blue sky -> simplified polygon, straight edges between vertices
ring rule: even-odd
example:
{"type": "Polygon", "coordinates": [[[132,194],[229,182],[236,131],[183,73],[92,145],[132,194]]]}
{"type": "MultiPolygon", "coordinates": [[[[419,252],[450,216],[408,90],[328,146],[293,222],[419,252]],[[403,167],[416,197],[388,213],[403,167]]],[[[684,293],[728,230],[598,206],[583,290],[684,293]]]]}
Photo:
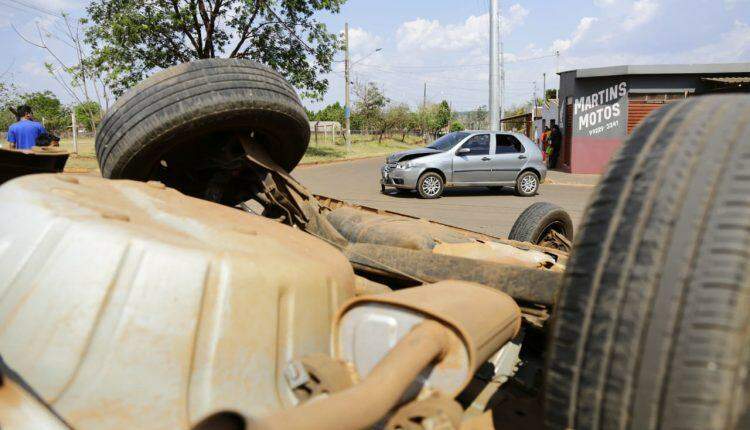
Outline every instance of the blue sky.
{"type": "MultiPolygon", "coordinates": [[[[630,64],[750,62],[750,0],[520,0],[501,2],[505,20],[503,35],[506,57],[506,106],[531,99],[536,81],[537,94],[541,93],[543,72],[547,74],[547,88],[557,87],[555,51],[560,51],[559,69],[566,70],[575,68],[630,64]]],[[[448,100],[456,110],[466,110],[487,103],[488,45],[488,0],[447,1],[443,0],[349,0],[338,15],[322,17],[332,31],[342,31],[345,20],[349,22],[353,62],[366,57],[353,67],[353,78],[359,82],[376,82],[394,102],[403,102],[414,106],[421,103],[423,86],[426,81],[429,101],[448,100]],[[383,50],[369,56],[377,47],[383,50]]],[[[10,68],[3,80],[15,82],[22,90],[51,89],[67,102],[72,100],[41,66],[50,55],[21,41],[8,24],[13,21],[29,36],[33,35],[36,20],[44,26],[55,26],[54,18],[22,6],[12,0],[0,0],[0,38],[4,47],[0,65],[0,74],[10,68]]],[[[306,106],[316,109],[335,101],[343,101],[343,64],[337,63],[334,72],[329,75],[330,89],[322,101],[305,100],[306,106]]],[[[86,2],[78,0],[21,0],[48,10],[63,10],[79,16],[86,2]]],[[[57,47],[64,57],[68,54],[58,42],[57,47]]]]}

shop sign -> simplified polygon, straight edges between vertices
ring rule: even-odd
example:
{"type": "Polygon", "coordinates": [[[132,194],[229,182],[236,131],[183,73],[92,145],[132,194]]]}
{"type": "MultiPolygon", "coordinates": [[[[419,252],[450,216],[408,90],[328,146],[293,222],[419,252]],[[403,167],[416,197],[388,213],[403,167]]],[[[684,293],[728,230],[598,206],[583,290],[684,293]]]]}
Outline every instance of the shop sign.
{"type": "Polygon", "coordinates": [[[574,115],[576,116],[577,130],[589,136],[597,135],[604,132],[618,127],[621,125],[620,121],[624,121],[621,117],[623,110],[619,99],[627,94],[627,86],[626,82],[622,82],[614,85],[588,95],[580,97],[574,101],[574,115]]]}

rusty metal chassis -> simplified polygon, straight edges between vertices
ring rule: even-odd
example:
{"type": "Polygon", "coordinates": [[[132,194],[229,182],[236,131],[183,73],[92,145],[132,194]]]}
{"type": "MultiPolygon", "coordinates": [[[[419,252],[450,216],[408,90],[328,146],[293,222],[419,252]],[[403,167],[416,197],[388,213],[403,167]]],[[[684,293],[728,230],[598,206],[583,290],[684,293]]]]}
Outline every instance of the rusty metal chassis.
{"type": "MultiPolygon", "coordinates": [[[[361,243],[351,243],[327,220],[326,213],[345,206],[375,214],[415,220],[419,218],[394,212],[354,205],[329,197],[315,195],[275,163],[271,159],[263,148],[247,137],[238,135],[238,139],[246,153],[247,160],[258,177],[255,198],[264,208],[263,215],[298,228],[327,242],[342,251],[349,259],[358,274],[386,281],[390,285],[416,285],[448,279],[456,279],[477,282],[508,293],[524,307],[546,314],[543,309],[554,304],[561,274],[548,271],[459,257],[434,254],[428,251],[361,243]]],[[[567,261],[567,253],[559,250],[495,237],[431,221],[429,223],[481,242],[494,242],[510,245],[521,250],[542,252],[553,256],[563,266],[567,261]]],[[[524,316],[533,316],[525,312],[524,316]]]]}

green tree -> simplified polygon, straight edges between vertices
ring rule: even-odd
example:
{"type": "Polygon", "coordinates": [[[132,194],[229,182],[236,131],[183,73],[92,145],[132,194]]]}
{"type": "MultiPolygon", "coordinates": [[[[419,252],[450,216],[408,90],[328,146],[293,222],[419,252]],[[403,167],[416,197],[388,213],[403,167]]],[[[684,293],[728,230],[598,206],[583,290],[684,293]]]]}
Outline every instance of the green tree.
{"type": "Polygon", "coordinates": [[[59,133],[70,126],[70,110],[64,106],[60,101],[52,92],[47,90],[47,91],[27,93],[20,95],[20,101],[24,104],[29,105],[32,109],[34,117],[37,121],[43,122],[47,130],[54,133],[59,133]]]}
{"type": "Polygon", "coordinates": [[[90,24],[85,38],[92,48],[91,62],[100,70],[108,71],[112,90],[118,95],[156,70],[195,59],[222,57],[252,59],[268,65],[281,73],[306,96],[319,98],[326,92],[329,82],[320,75],[330,72],[333,56],[339,48],[338,37],[328,31],[326,25],[315,16],[338,13],[345,0],[136,0],[93,0],[87,8],[90,24]]]}
{"type": "MultiPolygon", "coordinates": [[[[503,117],[511,117],[521,115],[529,112],[529,108],[528,104],[524,105],[513,106],[504,112],[503,117]]],[[[521,132],[524,130],[525,124],[523,119],[519,119],[517,120],[507,121],[505,124],[506,127],[513,131],[521,132]]]]}
{"type": "Polygon", "coordinates": [[[383,119],[383,109],[390,101],[376,84],[371,82],[366,84],[356,83],[354,86],[354,90],[357,101],[355,105],[356,112],[362,117],[362,125],[364,129],[377,128],[383,119]]]}
{"type": "Polygon", "coordinates": [[[557,90],[555,89],[547,89],[545,93],[546,99],[550,100],[551,99],[557,99],[557,90]]]}
{"type": "MultiPolygon", "coordinates": [[[[388,107],[385,113],[385,123],[383,129],[383,133],[388,132],[400,132],[402,136],[400,140],[405,141],[405,135],[410,131],[413,124],[411,120],[412,118],[411,112],[408,105],[401,103],[399,104],[395,104],[388,107]]],[[[382,141],[382,133],[380,138],[382,141]]]]}
{"type": "Polygon", "coordinates": [[[489,116],[487,107],[485,105],[481,105],[472,111],[468,115],[468,119],[469,127],[473,129],[489,129],[489,116]]]}
{"type": "Polygon", "coordinates": [[[77,123],[85,126],[87,130],[94,132],[101,119],[102,113],[102,109],[98,102],[93,101],[89,101],[74,106],[74,110],[77,123]]]}
{"type": "Polygon", "coordinates": [[[12,84],[7,84],[0,82],[0,131],[5,131],[16,121],[15,117],[8,108],[14,108],[20,104],[20,99],[16,89],[12,84]]]}
{"type": "Polygon", "coordinates": [[[436,132],[440,130],[449,125],[452,117],[452,114],[449,103],[444,100],[437,105],[435,115],[435,121],[433,125],[433,130],[436,132]]]}
{"type": "Polygon", "coordinates": [[[304,107],[305,111],[309,121],[315,121],[316,119],[317,113],[304,107]]]}
{"type": "Polygon", "coordinates": [[[451,123],[450,128],[450,132],[452,132],[463,131],[465,128],[463,124],[459,121],[455,121],[451,123]]]}
{"type": "Polygon", "coordinates": [[[334,121],[339,123],[343,125],[345,121],[345,116],[344,107],[338,102],[328,105],[321,110],[317,113],[315,119],[321,121],[334,121]]]}

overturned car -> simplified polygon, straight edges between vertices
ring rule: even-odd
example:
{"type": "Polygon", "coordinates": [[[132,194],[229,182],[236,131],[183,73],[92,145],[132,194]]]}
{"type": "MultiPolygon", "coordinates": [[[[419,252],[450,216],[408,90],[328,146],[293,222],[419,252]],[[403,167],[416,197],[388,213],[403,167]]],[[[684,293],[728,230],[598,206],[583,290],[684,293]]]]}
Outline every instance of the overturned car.
{"type": "Polygon", "coordinates": [[[513,229],[527,232],[533,243],[501,239],[398,214],[364,208],[311,193],[289,174],[304,152],[310,135],[304,112],[292,88],[273,71],[247,60],[203,60],[162,71],[127,92],[103,120],[96,141],[102,176],[36,175],[16,179],[0,187],[0,354],[3,360],[0,390],[0,424],[3,428],[160,429],[351,429],[516,428],[743,429],[750,423],[750,286],[747,257],[750,247],[750,180],[745,173],[750,159],[750,97],[707,97],[669,105],[648,118],[623,147],[597,189],[572,248],[548,209],[537,206],[513,229]]]}

